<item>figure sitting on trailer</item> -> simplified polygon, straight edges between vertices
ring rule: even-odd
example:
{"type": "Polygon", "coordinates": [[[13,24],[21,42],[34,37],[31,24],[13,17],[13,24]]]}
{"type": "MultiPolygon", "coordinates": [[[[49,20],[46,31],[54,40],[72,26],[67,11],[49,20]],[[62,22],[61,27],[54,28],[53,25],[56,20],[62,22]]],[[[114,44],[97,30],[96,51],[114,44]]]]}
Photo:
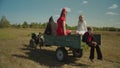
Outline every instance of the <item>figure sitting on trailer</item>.
{"type": "Polygon", "coordinates": [[[66,30],[66,16],[67,12],[65,8],[63,8],[60,16],[57,21],[57,27],[58,25],[57,32],[58,37],[59,36],[63,35],[67,35],[71,33],[71,31],[70,30],[66,30]]]}

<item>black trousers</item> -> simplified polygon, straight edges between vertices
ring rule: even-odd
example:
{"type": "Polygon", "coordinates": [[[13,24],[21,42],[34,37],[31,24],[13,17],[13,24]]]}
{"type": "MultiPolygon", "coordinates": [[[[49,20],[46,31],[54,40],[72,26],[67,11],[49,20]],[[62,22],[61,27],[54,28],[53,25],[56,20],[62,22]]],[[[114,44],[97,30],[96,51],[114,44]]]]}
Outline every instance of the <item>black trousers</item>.
{"type": "Polygon", "coordinates": [[[91,47],[90,52],[89,60],[90,59],[94,59],[94,52],[96,48],[97,55],[97,59],[103,60],[101,59],[103,58],[102,55],[101,50],[99,46],[100,45],[93,46],[93,44],[91,43],[87,43],[89,47],[90,46],[91,47]]]}

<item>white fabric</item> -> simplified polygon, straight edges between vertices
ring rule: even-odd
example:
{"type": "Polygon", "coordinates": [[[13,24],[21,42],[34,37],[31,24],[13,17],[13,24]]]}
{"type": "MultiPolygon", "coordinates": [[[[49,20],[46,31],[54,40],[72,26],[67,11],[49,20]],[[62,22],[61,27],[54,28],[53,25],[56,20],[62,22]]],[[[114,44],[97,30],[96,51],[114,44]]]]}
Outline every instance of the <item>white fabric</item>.
{"type": "Polygon", "coordinates": [[[86,21],[83,22],[79,21],[78,20],[78,24],[76,33],[84,35],[83,34],[87,31],[86,22],[86,21]]]}

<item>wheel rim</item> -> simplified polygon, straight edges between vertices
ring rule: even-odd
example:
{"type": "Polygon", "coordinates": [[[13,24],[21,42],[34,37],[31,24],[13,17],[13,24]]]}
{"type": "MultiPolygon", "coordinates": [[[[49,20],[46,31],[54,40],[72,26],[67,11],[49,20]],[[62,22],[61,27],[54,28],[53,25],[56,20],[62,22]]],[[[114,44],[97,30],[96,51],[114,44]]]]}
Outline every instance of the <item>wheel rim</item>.
{"type": "Polygon", "coordinates": [[[60,61],[62,61],[64,56],[62,51],[59,49],[57,52],[57,59],[60,61]]]}

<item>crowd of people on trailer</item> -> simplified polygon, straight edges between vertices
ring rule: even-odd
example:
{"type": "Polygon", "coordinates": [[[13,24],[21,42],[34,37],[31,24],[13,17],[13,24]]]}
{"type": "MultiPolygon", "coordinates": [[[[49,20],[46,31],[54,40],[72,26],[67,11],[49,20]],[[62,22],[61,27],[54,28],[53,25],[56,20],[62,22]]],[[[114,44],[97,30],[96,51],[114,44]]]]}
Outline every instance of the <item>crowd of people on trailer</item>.
{"type": "MultiPolygon", "coordinates": [[[[84,42],[91,48],[90,51],[90,56],[89,57],[90,61],[94,62],[93,61],[94,57],[94,49],[96,49],[97,54],[97,58],[98,60],[102,60],[103,59],[100,47],[99,46],[97,43],[97,42],[94,41],[93,32],[93,28],[92,27],[88,27],[86,26],[86,22],[83,16],[84,15],[80,15],[78,19],[78,23],[76,31],[76,34],[80,35],[86,38],[86,40],[84,42]]],[[[51,35],[57,35],[58,36],[67,35],[71,34],[71,30],[66,29],[66,18],[67,12],[66,8],[63,8],[61,12],[61,14],[57,21],[57,23],[55,23],[52,16],[50,17],[49,22],[45,30],[44,34],[51,35]]]]}

